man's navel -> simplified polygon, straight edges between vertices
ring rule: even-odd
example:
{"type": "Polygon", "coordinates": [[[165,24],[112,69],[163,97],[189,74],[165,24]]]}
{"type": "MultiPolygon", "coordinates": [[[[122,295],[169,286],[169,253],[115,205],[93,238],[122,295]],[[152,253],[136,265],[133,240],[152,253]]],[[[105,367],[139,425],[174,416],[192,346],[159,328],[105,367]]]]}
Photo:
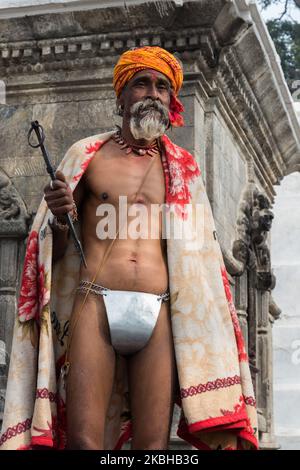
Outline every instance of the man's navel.
{"type": "Polygon", "coordinates": [[[108,198],[109,197],[107,192],[105,192],[101,193],[101,196],[100,196],[102,200],[107,200],[108,198]]]}
{"type": "Polygon", "coordinates": [[[133,263],[137,263],[138,261],[138,256],[137,252],[133,251],[132,251],[129,256],[129,261],[133,263]]]}

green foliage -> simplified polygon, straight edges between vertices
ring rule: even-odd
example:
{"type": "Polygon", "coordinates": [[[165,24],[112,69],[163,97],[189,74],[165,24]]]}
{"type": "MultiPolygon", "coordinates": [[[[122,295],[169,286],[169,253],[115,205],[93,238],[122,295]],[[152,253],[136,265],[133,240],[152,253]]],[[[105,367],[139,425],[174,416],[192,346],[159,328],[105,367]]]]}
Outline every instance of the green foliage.
{"type": "Polygon", "coordinates": [[[281,65],[289,87],[292,92],[296,89],[293,88],[293,82],[300,79],[300,24],[287,21],[271,20],[267,22],[267,26],[281,60],[281,65]]]}
{"type": "Polygon", "coordinates": [[[300,24],[296,22],[284,19],[287,12],[287,7],[291,6],[295,8],[299,7],[299,0],[258,0],[258,4],[264,9],[265,9],[272,5],[282,5],[282,12],[277,19],[267,21],[266,23],[269,31],[281,60],[281,65],[289,87],[292,93],[296,90],[294,86],[296,80],[300,80],[300,24]]]}

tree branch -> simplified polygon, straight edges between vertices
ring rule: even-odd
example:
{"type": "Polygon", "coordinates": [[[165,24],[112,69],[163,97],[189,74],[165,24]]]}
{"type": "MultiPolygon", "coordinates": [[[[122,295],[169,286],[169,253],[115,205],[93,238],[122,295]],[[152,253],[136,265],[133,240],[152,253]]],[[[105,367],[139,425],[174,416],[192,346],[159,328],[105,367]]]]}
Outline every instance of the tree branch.
{"type": "Polygon", "coordinates": [[[286,15],[288,7],[289,1],[290,0],[285,0],[285,7],[284,12],[283,12],[278,20],[278,21],[282,21],[280,20],[286,15]]]}

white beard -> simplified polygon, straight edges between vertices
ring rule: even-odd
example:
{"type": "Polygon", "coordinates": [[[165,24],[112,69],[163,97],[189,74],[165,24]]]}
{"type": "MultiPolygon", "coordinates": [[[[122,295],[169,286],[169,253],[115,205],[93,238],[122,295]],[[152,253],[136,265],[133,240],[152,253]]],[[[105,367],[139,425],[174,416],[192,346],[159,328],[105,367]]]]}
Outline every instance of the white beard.
{"type": "Polygon", "coordinates": [[[137,140],[143,139],[149,141],[157,138],[163,135],[167,129],[169,124],[169,117],[167,108],[160,103],[157,103],[154,108],[152,100],[147,100],[144,102],[137,102],[131,107],[130,130],[133,136],[137,140]]]}

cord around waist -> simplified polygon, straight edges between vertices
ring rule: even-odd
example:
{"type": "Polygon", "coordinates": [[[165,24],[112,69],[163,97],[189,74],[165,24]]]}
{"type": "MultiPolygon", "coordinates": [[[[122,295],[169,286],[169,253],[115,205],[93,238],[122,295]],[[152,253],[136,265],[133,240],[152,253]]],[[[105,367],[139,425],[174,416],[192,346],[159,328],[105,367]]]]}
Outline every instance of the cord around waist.
{"type": "MultiPolygon", "coordinates": [[[[111,289],[110,289],[92,282],[86,280],[82,280],[79,284],[77,291],[78,291],[83,293],[88,291],[96,295],[107,295],[107,292],[111,291],[112,292],[115,290],[111,289]]],[[[170,297],[170,295],[168,291],[165,292],[161,294],[151,294],[156,296],[157,300],[161,300],[164,302],[168,301],[170,297]]],[[[147,292],[140,292],[142,294],[147,292]]],[[[127,291],[125,292],[129,292],[131,291],[127,291]]]]}

